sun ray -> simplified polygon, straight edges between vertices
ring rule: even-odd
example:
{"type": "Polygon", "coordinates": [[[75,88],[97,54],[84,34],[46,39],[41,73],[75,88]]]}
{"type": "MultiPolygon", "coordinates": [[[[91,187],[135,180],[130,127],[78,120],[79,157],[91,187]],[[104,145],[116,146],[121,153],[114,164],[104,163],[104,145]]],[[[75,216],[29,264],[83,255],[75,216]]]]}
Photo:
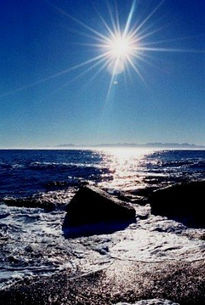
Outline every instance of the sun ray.
{"type": "Polygon", "coordinates": [[[116,58],[115,60],[113,69],[109,85],[107,93],[106,100],[108,100],[112,87],[115,75],[116,75],[116,70],[119,63],[119,58],[116,58]]]}
{"type": "Polygon", "coordinates": [[[93,3],[94,8],[96,12],[96,13],[107,30],[110,35],[114,37],[114,34],[112,30],[109,26],[108,24],[96,8],[96,7],[93,3]]]}
{"type": "MultiPolygon", "coordinates": [[[[116,21],[113,15],[111,7],[108,2],[109,1],[106,1],[107,5],[107,7],[108,11],[112,26],[113,30],[114,35],[115,34],[119,32],[120,30],[120,24],[117,20],[116,18],[116,21]],[[119,28],[118,26],[119,24],[119,28]]],[[[118,12],[117,14],[115,10],[115,16],[116,14],[115,18],[118,14],[118,12]]],[[[116,11],[116,6],[115,9],[116,11]]]]}
{"type": "Polygon", "coordinates": [[[145,79],[144,78],[139,70],[139,69],[134,63],[131,58],[128,57],[128,60],[130,64],[134,70],[140,78],[145,85],[146,85],[145,79]]]}
{"type": "Polygon", "coordinates": [[[148,21],[156,12],[162,5],[165,0],[162,0],[152,11],[140,24],[138,27],[137,26],[134,32],[134,35],[136,35],[139,31],[148,21]]]}
{"type": "Polygon", "coordinates": [[[8,96],[22,91],[36,86],[46,82],[53,79],[57,78],[72,71],[76,70],[82,67],[100,59],[104,57],[105,59],[108,54],[108,52],[99,55],[95,57],[83,62],[79,64],[51,75],[45,78],[39,80],[32,83],[18,88],[8,92],[6,92],[0,95],[0,98],[8,96]]]}
{"type": "Polygon", "coordinates": [[[48,96],[53,95],[61,90],[66,87],[73,82],[74,82],[81,77],[86,74],[91,70],[95,68],[99,65],[104,61],[104,63],[96,72],[93,76],[95,76],[89,79],[89,82],[93,79],[105,68],[108,63],[106,59],[105,61],[105,58],[101,58],[100,60],[90,66],[90,67],[83,71],[75,77],[67,81],[61,86],[56,89],[49,94],[50,95],[48,96]]]}
{"type": "Polygon", "coordinates": [[[123,32],[122,37],[126,37],[127,34],[130,28],[130,26],[132,19],[136,4],[136,0],[134,0],[132,3],[129,14],[128,15],[127,21],[125,27],[125,28],[123,32]]]}
{"type": "Polygon", "coordinates": [[[110,62],[108,61],[110,60],[106,60],[102,65],[92,76],[93,77],[90,77],[86,83],[86,86],[91,83],[94,79],[96,79],[97,76],[105,69],[106,69],[110,62]]]}
{"type": "Polygon", "coordinates": [[[99,37],[92,34],[86,33],[75,29],[76,30],[69,28],[71,27],[66,27],[64,24],[63,27],[67,29],[70,33],[73,33],[84,37],[89,38],[96,41],[101,42],[103,41],[101,37],[100,39],[99,37]]]}
{"type": "Polygon", "coordinates": [[[166,71],[160,68],[160,67],[149,60],[147,59],[152,59],[154,58],[150,56],[146,54],[146,56],[144,53],[142,57],[140,54],[138,54],[136,55],[134,55],[138,61],[140,61],[150,66],[151,66],[156,69],[160,71],[160,72],[164,72],[166,71]]]}
{"type": "Polygon", "coordinates": [[[94,69],[94,68],[98,66],[103,62],[107,62],[107,61],[104,57],[98,60],[98,61],[94,63],[85,70],[83,71],[75,77],[76,78],[71,79],[71,83],[72,82],[78,79],[89,72],[90,71],[94,69]]]}
{"type": "Polygon", "coordinates": [[[133,39],[136,43],[140,41],[142,41],[146,38],[152,36],[157,33],[164,29],[167,26],[162,26],[158,28],[157,28],[152,31],[150,31],[150,32],[146,30],[146,31],[141,32],[140,34],[140,31],[135,39],[133,37],[133,39]]]}
{"type": "Polygon", "coordinates": [[[51,1],[46,0],[47,2],[48,3],[57,11],[61,14],[68,17],[72,20],[74,21],[83,27],[96,35],[102,39],[106,40],[107,38],[107,37],[93,28],[89,26],[80,20],[67,13],[67,12],[50,2],[51,1]]]}
{"type": "Polygon", "coordinates": [[[161,40],[155,41],[144,43],[143,42],[143,46],[155,45],[158,44],[170,42],[173,42],[185,40],[192,38],[196,38],[196,35],[190,35],[192,36],[180,37],[167,39],[163,39],[161,40]]]}
{"type": "Polygon", "coordinates": [[[143,47],[138,47],[135,49],[140,51],[161,52],[170,52],[187,53],[205,53],[205,50],[186,49],[169,48],[162,48],[158,47],[160,48],[149,47],[145,47],[141,46],[143,47]]]}
{"type": "Polygon", "coordinates": [[[70,84],[74,82],[80,78],[85,75],[90,71],[97,67],[98,66],[104,61],[106,60],[103,58],[101,59],[90,66],[90,67],[83,71],[75,77],[71,79],[65,83],[55,91],[54,90],[54,94],[59,91],[66,87],[70,84]]]}
{"type": "Polygon", "coordinates": [[[120,28],[119,12],[117,2],[117,0],[115,0],[114,3],[114,7],[115,17],[116,29],[117,31],[115,32],[120,32],[121,29],[120,28]]]}
{"type": "Polygon", "coordinates": [[[85,43],[81,42],[83,43],[79,42],[73,42],[69,44],[73,45],[86,46],[94,47],[95,48],[99,48],[97,49],[104,47],[104,46],[103,42],[99,43],[85,43]]]}

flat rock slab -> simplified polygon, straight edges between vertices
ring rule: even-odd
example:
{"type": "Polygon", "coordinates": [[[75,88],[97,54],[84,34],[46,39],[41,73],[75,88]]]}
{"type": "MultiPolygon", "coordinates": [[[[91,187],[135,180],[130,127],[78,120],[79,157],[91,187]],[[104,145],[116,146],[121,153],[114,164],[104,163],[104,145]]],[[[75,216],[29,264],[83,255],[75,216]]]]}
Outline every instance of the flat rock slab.
{"type": "MultiPolygon", "coordinates": [[[[129,222],[127,223],[136,222],[136,213],[134,209],[131,204],[122,201],[113,197],[107,193],[95,187],[85,186],[79,189],[79,190],[67,206],[67,214],[64,223],[64,228],[68,227],[79,226],[93,225],[98,224],[97,229],[98,227],[99,231],[105,222],[107,228],[109,222],[112,227],[112,225],[116,226],[120,223],[129,222]]],[[[86,229],[86,227],[83,228],[86,229]]]]}

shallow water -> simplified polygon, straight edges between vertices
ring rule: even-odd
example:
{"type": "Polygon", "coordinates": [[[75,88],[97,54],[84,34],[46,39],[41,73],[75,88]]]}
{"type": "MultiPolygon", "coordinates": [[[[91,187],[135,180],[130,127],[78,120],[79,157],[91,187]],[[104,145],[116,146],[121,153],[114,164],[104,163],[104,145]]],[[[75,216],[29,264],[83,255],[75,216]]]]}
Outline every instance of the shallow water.
{"type": "MultiPolygon", "coordinates": [[[[3,197],[19,198],[40,192],[43,199],[59,202],[63,205],[67,204],[79,186],[83,183],[95,184],[116,195],[120,192],[133,199],[138,195],[138,190],[150,188],[157,188],[181,181],[197,180],[205,178],[205,151],[158,151],[138,149],[97,149],[95,150],[54,150],[28,151],[24,150],[8,151],[0,151],[0,196],[2,200],[0,207],[0,288],[5,287],[25,277],[46,276],[65,269],[70,272],[70,276],[96,270],[105,266],[115,259],[152,262],[167,260],[183,260],[190,261],[204,259],[204,242],[202,238],[204,230],[187,228],[182,224],[164,217],[151,215],[145,219],[139,217],[136,224],[130,225],[126,230],[104,235],[67,239],[63,236],[62,227],[65,212],[61,207],[49,212],[39,208],[9,207],[3,203],[3,197]]],[[[137,207],[137,215],[150,213],[150,205],[143,207],[137,207]]]]}

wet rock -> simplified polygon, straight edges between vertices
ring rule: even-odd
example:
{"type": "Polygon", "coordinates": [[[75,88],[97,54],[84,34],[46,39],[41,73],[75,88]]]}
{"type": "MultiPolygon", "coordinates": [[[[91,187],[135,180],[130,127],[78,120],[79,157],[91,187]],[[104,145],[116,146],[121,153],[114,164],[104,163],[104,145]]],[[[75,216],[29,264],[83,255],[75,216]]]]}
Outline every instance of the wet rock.
{"type": "Polygon", "coordinates": [[[152,209],[152,213],[156,215],[161,215],[176,219],[187,225],[203,227],[205,226],[204,218],[203,209],[205,194],[205,180],[202,181],[194,182],[177,184],[160,189],[155,191],[150,195],[149,199],[152,209]]]}
{"type": "Polygon", "coordinates": [[[45,184],[45,187],[48,189],[52,189],[67,188],[69,186],[69,182],[67,181],[49,181],[49,182],[45,184]]]}
{"type": "Polygon", "coordinates": [[[150,186],[151,187],[146,187],[138,188],[134,190],[130,191],[131,194],[144,197],[148,197],[155,189],[156,191],[156,187],[150,186]]]}
{"type": "Polygon", "coordinates": [[[30,253],[33,252],[33,247],[31,245],[27,245],[25,248],[25,251],[30,253]]]}
{"type": "MultiPolygon", "coordinates": [[[[146,300],[141,300],[131,305],[175,305],[179,305],[179,303],[176,303],[169,300],[161,299],[148,299],[146,300]]],[[[124,303],[124,302],[122,303],[118,303],[115,305],[130,305],[132,304],[128,303],[124,303]]]]}
{"type": "Polygon", "coordinates": [[[80,184],[80,186],[87,185],[88,183],[88,182],[83,180],[79,178],[74,178],[64,181],[50,181],[44,184],[45,188],[49,190],[57,190],[66,189],[72,186],[73,187],[79,187],[80,184]]]}
{"type": "Polygon", "coordinates": [[[135,208],[137,216],[137,219],[141,219],[142,220],[146,219],[150,217],[151,210],[150,205],[146,204],[148,205],[141,206],[140,204],[135,204],[135,208]]]}
{"type": "Polygon", "coordinates": [[[17,198],[19,197],[6,197],[2,198],[2,200],[6,205],[11,206],[21,207],[32,208],[41,208],[49,211],[53,210],[57,208],[64,208],[67,203],[68,203],[72,196],[72,193],[67,190],[60,190],[56,191],[52,191],[45,193],[38,193],[30,196],[17,198]]]}
{"type": "Polygon", "coordinates": [[[135,209],[129,204],[112,197],[107,193],[95,187],[91,186],[85,186],[80,189],[73,198],[67,206],[68,220],[70,225],[77,225],[93,223],[97,223],[102,221],[127,220],[135,221],[135,209]]]}
{"type": "Polygon", "coordinates": [[[29,197],[22,198],[8,197],[4,198],[3,201],[6,205],[11,206],[23,207],[32,208],[38,208],[36,207],[42,208],[47,210],[51,210],[55,208],[55,204],[52,202],[45,200],[44,200],[41,198],[37,198],[33,196],[29,196],[29,197]]]}
{"type": "Polygon", "coordinates": [[[131,205],[122,201],[118,199],[114,198],[107,193],[95,187],[91,186],[84,186],[79,190],[67,206],[67,214],[64,223],[63,228],[70,228],[72,231],[72,227],[76,233],[79,234],[87,232],[90,235],[89,231],[98,233],[99,232],[111,232],[124,227],[124,225],[136,221],[135,210],[131,205]]]}
{"type": "Polygon", "coordinates": [[[145,205],[148,203],[147,197],[143,196],[134,195],[130,193],[126,192],[127,193],[122,193],[122,192],[118,194],[117,193],[117,198],[123,201],[129,202],[133,204],[145,205]]]}

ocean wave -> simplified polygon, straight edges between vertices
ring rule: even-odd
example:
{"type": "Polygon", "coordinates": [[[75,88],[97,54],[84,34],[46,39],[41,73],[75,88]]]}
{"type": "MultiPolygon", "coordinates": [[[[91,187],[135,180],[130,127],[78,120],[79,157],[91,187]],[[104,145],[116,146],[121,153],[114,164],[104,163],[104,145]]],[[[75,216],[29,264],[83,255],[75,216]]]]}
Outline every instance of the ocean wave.
{"type": "Polygon", "coordinates": [[[101,169],[104,167],[100,164],[82,163],[76,163],[68,162],[70,163],[62,162],[58,162],[60,163],[54,162],[32,162],[27,166],[31,169],[57,169],[55,168],[62,169],[67,169],[84,168],[91,168],[95,169],[96,168],[101,169]]]}
{"type": "Polygon", "coordinates": [[[199,162],[194,162],[193,165],[192,163],[190,167],[193,169],[201,169],[205,171],[205,161],[197,161],[199,162]]]}
{"type": "Polygon", "coordinates": [[[5,170],[12,169],[18,169],[25,168],[25,164],[17,163],[15,163],[13,164],[0,162],[0,169],[7,169],[5,170]]]}
{"type": "Polygon", "coordinates": [[[12,167],[12,165],[7,163],[0,162],[0,169],[11,169],[12,167]]]}

